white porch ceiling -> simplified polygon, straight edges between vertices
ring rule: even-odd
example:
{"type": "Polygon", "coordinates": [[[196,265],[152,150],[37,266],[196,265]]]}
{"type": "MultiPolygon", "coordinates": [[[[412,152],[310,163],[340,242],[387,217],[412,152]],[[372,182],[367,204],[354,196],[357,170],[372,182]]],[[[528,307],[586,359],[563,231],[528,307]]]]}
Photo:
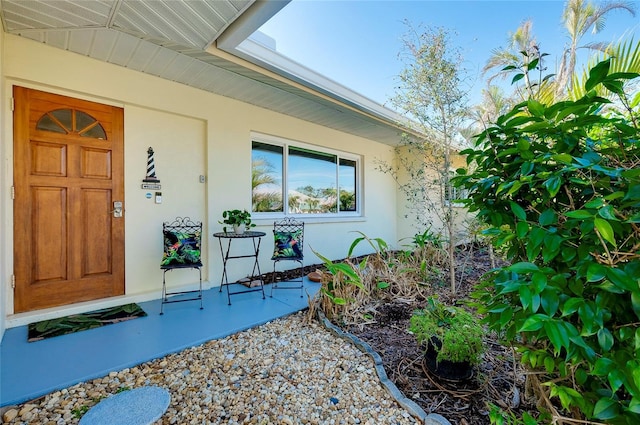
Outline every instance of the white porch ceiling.
{"type": "MultiPolygon", "coordinates": [[[[318,124],[392,145],[398,142],[397,116],[387,109],[369,102],[352,102],[362,96],[343,90],[339,93],[324,90],[313,82],[296,80],[297,84],[285,81],[276,74],[291,77],[287,72],[278,72],[277,67],[248,68],[242,59],[227,59],[215,53],[215,42],[226,30],[228,39],[231,25],[239,33],[250,34],[289,1],[224,0],[0,0],[0,17],[4,31],[55,47],[242,101],[318,124]]],[[[226,51],[234,53],[233,48],[226,47],[226,51]]]]}

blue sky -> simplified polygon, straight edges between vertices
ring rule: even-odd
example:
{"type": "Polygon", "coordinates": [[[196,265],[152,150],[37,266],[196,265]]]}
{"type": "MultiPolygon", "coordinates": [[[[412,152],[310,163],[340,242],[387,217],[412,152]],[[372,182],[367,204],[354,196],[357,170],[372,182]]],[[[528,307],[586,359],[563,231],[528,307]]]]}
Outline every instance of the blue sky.
{"type": "MultiPolygon", "coordinates": [[[[451,0],[447,1],[423,0],[404,1],[372,0],[293,0],[260,30],[275,39],[278,52],[383,105],[393,96],[396,77],[404,67],[398,56],[401,46],[401,39],[408,29],[403,23],[406,18],[414,26],[424,25],[444,27],[456,33],[452,41],[461,48],[470,77],[470,101],[475,104],[484,85],[481,70],[494,48],[505,46],[509,32],[514,32],[525,19],[532,19],[534,33],[543,52],[550,54],[550,60],[555,61],[568,39],[561,22],[564,1],[553,0],[521,1],[451,0]]],[[[624,36],[635,35],[637,41],[640,37],[640,1],[633,1],[636,8],[636,17],[622,10],[616,10],[607,15],[605,30],[595,35],[589,34],[583,38],[582,44],[592,41],[612,41],[624,36]]],[[[584,50],[581,57],[586,58],[588,54],[584,50]]]]}

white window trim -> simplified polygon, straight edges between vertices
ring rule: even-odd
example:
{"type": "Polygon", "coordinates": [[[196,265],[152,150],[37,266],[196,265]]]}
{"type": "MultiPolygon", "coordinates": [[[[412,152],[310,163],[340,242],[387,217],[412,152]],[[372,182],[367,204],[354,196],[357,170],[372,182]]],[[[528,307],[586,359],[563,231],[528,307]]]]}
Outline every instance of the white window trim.
{"type": "Polygon", "coordinates": [[[282,173],[283,199],[283,211],[279,212],[252,212],[252,215],[256,220],[277,218],[285,216],[298,218],[326,220],[331,219],[338,220],[346,218],[360,218],[364,216],[363,209],[364,202],[363,201],[364,192],[363,187],[363,159],[362,155],[347,152],[329,148],[295,140],[260,133],[252,132],[250,142],[259,142],[283,147],[283,169],[282,173]],[[355,184],[356,190],[356,211],[350,211],[331,213],[297,214],[288,212],[288,189],[287,185],[288,175],[288,147],[294,147],[312,150],[337,156],[336,178],[336,182],[339,188],[340,183],[339,178],[339,159],[346,159],[356,162],[355,184]]]}

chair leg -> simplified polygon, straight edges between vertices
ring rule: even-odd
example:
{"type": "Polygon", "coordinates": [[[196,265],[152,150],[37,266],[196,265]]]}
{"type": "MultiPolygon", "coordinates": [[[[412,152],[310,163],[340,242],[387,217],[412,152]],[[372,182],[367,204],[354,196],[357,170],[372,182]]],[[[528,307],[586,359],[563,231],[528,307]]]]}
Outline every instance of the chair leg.
{"type": "Polygon", "coordinates": [[[300,297],[303,298],[304,276],[304,265],[302,261],[298,260],[292,260],[298,262],[300,266],[299,276],[297,277],[292,273],[294,277],[293,277],[289,283],[294,283],[298,282],[300,286],[285,285],[284,284],[282,288],[278,288],[278,282],[276,279],[276,267],[277,261],[274,261],[274,265],[272,277],[272,283],[270,293],[270,297],[273,297],[273,289],[295,289],[300,288],[300,297]]]}
{"type": "Polygon", "coordinates": [[[163,309],[166,298],[166,278],[165,280],[166,273],[167,269],[163,270],[163,284],[162,288],[161,305],[161,310],[160,315],[163,315],[163,309]]]}
{"type": "Polygon", "coordinates": [[[302,262],[300,262],[300,295],[301,299],[303,296],[303,292],[304,276],[304,266],[302,262]]]}
{"type": "Polygon", "coordinates": [[[271,281],[272,284],[270,290],[270,296],[272,299],[273,295],[273,291],[275,286],[277,285],[276,280],[276,275],[275,273],[277,261],[274,261],[273,271],[271,281]]]}
{"type": "Polygon", "coordinates": [[[200,306],[200,310],[204,309],[203,308],[203,302],[202,283],[202,277],[201,268],[198,268],[199,274],[199,290],[200,306]]]}

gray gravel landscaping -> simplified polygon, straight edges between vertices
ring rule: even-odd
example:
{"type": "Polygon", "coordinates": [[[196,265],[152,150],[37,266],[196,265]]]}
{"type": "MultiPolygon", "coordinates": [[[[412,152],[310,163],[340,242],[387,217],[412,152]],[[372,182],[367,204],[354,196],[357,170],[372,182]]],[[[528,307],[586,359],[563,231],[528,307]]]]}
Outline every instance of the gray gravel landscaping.
{"type": "MultiPolygon", "coordinates": [[[[50,394],[37,400],[7,409],[3,412],[3,424],[77,424],[82,414],[102,399],[118,392],[152,384],[170,391],[171,401],[167,411],[155,424],[365,424],[371,425],[424,423],[400,404],[380,381],[373,359],[348,341],[333,334],[316,321],[308,322],[306,312],[301,312],[240,333],[127,369],[50,394]]],[[[427,423],[441,423],[426,418],[427,423]]]]}

